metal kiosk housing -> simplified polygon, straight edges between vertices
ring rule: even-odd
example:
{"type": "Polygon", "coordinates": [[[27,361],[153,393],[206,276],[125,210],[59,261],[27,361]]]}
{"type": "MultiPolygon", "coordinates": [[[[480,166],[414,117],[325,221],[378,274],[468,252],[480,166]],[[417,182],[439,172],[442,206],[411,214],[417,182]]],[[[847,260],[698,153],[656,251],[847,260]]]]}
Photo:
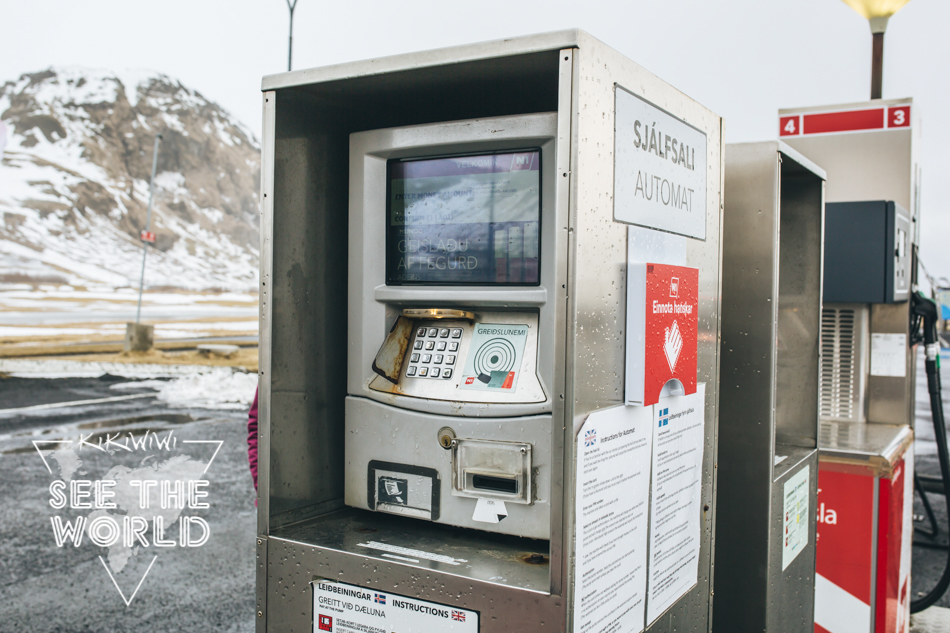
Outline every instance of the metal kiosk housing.
{"type": "MultiPolygon", "coordinates": [[[[705,218],[705,240],[685,239],[686,264],[699,270],[698,380],[705,383],[701,540],[697,583],[651,624],[648,631],[708,631],[710,626],[715,518],[715,463],[718,411],[722,133],[722,119],[588,34],[573,30],[286,73],[264,78],[261,256],[260,463],[257,554],[257,631],[314,631],[312,580],[322,578],[480,612],[480,632],[573,630],[576,433],[591,412],[624,404],[624,335],[628,225],[613,220],[615,86],[622,86],[706,135],[706,197],[698,208],[705,218]],[[538,300],[553,307],[553,349],[539,353],[539,362],[550,356],[550,400],[550,540],[528,539],[377,513],[344,505],[344,457],[349,329],[355,326],[347,310],[352,271],[348,270],[349,135],[367,130],[552,112],[556,118],[554,161],[555,197],[546,221],[553,229],[553,252],[543,254],[542,267],[553,267],[554,282],[538,300]],[[435,560],[408,561],[384,557],[358,544],[388,539],[468,560],[466,565],[448,565],[435,560]]],[[[488,290],[486,304],[505,309],[506,297],[488,290]]],[[[477,300],[478,288],[467,288],[468,300],[477,300]]],[[[439,450],[435,437],[419,438],[439,450]]]]}
{"type": "Polygon", "coordinates": [[[722,359],[721,411],[717,497],[716,600],[713,629],[717,632],[764,630],[772,632],[813,632],[816,506],[818,472],[819,370],[825,172],[782,142],[770,142],[727,145],[723,251],[722,359]],[[802,471],[807,471],[807,505],[800,520],[807,522],[807,542],[791,561],[783,561],[786,484],[802,471]]]}

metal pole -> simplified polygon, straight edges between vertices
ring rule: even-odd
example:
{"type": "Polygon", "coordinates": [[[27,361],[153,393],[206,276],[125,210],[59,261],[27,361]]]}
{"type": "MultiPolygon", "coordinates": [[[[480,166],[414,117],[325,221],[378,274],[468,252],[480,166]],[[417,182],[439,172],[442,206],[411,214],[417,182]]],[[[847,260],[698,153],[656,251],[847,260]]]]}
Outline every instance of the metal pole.
{"type": "Polygon", "coordinates": [[[288,73],[292,68],[292,50],[293,28],[293,14],[297,0],[289,1],[291,0],[286,0],[289,9],[290,15],[289,45],[288,50],[288,73]]]}
{"type": "Polygon", "coordinates": [[[882,91],[884,48],[884,31],[872,33],[872,60],[871,83],[871,99],[882,99],[882,91]]]}
{"type": "MultiPolygon", "coordinates": [[[[153,154],[153,160],[150,183],[150,195],[148,204],[146,224],[144,230],[148,231],[150,227],[150,223],[154,194],[154,183],[157,165],[157,159],[160,142],[162,138],[162,134],[157,134],[155,140],[153,154]]],[[[142,300],[142,296],[144,288],[144,276],[147,252],[148,242],[143,240],[143,251],[140,281],[140,286],[135,324],[139,325],[142,300]]]]}

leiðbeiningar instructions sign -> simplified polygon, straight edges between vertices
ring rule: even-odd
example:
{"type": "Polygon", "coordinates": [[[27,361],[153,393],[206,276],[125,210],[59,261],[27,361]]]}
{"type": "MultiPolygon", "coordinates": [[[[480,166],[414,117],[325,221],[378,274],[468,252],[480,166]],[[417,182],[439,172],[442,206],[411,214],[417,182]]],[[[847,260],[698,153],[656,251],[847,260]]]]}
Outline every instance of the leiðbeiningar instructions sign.
{"type": "Polygon", "coordinates": [[[614,220],[702,240],[706,239],[706,162],[707,140],[703,132],[617,85],[615,91],[615,157],[614,180],[614,220]]]}

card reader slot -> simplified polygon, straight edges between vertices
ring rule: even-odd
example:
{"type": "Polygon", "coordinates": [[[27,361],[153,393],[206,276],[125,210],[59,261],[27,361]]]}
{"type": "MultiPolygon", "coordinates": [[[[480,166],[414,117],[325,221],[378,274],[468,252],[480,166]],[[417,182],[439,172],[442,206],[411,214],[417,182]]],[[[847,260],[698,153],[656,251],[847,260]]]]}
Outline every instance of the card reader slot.
{"type": "Polygon", "coordinates": [[[474,489],[516,495],[518,492],[518,483],[517,479],[476,474],[472,475],[472,486],[474,489]]]}

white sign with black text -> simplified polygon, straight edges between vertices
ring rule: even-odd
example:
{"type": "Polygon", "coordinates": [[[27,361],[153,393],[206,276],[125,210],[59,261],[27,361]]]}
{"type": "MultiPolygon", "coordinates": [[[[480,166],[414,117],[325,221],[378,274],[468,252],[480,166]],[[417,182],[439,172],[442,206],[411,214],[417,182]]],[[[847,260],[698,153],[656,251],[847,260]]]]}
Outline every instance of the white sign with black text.
{"type": "Polygon", "coordinates": [[[479,633],[479,612],[415,599],[390,593],[332,581],[318,580],[311,583],[313,587],[313,629],[315,633],[383,633],[421,631],[436,633],[448,632],[457,633],[479,633]]]}
{"type": "Polygon", "coordinates": [[[693,395],[663,397],[652,408],[653,418],[652,467],[647,621],[649,625],[697,583],[699,555],[702,538],[702,470],[705,435],[704,424],[705,383],[699,383],[693,395]]]}
{"type": "Polygon", "coordinates": [[[618,85],[615,91],[615,121],[614,220],[661,230],[701,240],[706,238],[706,162],[707,140],[705,133],[618,85]]]}
{"type": "Polygon", "coordinates": [[[578,437],[577,479],[575,495],[576,511],[576,566],[574,600],[574,633],[638,633],[643,630],[646,586],[646,561],[652,428],[652,408],[620,406],[593,413],[586,419],[578,437]]]}

